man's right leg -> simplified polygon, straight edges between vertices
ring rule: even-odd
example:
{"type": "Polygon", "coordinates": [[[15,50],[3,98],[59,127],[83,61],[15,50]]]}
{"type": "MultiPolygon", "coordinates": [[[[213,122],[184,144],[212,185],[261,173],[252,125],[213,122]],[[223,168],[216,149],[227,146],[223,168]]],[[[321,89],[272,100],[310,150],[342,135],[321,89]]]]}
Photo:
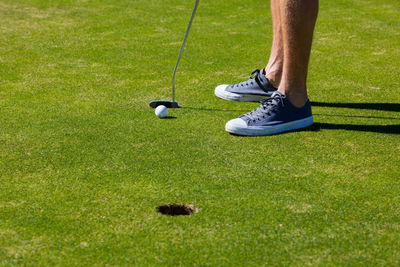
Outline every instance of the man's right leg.
{"type": "Polygon", "coordinates": [[[247,81],[235,84],[229,85],[226,84],[217,86],[215,89],[215,95],[220,98],[232,101],[242,101],[257,102],[272,95],[272,93],[276,91],[281,79],[283,64],[283,51],[282,33],[280,17],[279,0],[271,0],[271,9],[273,25],[273,43],[268,64],[263,70],[255,70],[247,81]]]}
{"type": "Polygon", "coordinates": [[[280,11],[279,0],[271,0],[271,9],[273,25],[273,42],[268,63],[264,70],[265,77],[276,87],[280,86],[279,85],[281,80],[283,67],[284,52],[282,34],[282,25],[280,16],[280,11]]]}

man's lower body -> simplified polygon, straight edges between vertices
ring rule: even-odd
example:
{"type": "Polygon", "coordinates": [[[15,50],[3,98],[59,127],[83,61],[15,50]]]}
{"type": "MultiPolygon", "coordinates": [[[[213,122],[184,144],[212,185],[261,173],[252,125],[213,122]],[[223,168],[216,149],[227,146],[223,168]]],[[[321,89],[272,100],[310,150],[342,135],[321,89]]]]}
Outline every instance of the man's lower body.
{"type": "Polygon", "coordinates": [[[273,43],[268,64],[262,71],[256,70],[248,80],[238,84],[218,86],[214,91],[217,96],[226,100],[241,101],[261,101],[261,105],[256,109],[236,119],[229,121],[226,125],[226,130],[234,134],[259,136],[260,135],[269,135],[310,126],[313,121],[310,103],[307,96],[307,88],[306,84],[308,67],[314,29],[318,11],[318,0],[271,0],[271,8],[273,23],[273,43]]]}

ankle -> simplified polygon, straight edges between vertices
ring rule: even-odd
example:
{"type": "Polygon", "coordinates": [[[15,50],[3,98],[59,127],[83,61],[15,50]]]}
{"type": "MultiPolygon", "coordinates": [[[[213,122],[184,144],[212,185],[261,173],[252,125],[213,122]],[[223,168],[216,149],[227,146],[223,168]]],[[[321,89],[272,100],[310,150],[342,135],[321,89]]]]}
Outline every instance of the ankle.
{"type": "Polygon", "coordinates": [[[286,90],[279,88],[278,91],[286,96],[290,102],[290,103],[296,107],[300,108],[304,106],[308,100],[307,91],[305,90],[286,90]]]}
{"type": "Polygon", "coordinates": [[[265,68],[263,71],[264,76],[267,78],[270,83],[276,87],[279,87],[281,80],[282,72],[280,71],[267,71],[265,68]]]}

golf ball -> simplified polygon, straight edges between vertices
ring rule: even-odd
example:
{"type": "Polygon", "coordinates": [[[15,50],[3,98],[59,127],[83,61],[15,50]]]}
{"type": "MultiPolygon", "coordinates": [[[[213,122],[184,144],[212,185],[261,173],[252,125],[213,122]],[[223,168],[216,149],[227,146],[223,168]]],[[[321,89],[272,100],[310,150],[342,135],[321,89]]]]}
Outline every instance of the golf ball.
{"type": "Polygon", "coordinates": [[[155,110],[155,115],[160,118],[164,118],[167,117],[168,113],[168,108],[166,106],[162,105],[158,106],[155,110]]]}

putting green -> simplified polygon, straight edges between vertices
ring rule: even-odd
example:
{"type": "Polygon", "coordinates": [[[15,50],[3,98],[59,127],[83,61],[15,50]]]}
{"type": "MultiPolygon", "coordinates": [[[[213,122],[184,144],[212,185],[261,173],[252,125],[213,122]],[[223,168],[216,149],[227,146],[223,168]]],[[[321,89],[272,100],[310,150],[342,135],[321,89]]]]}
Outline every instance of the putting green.
{"type": "Polygon", "coordinates": [[[255,108],[258,104],[229,102],[217,98],[212,94],[217,84],[244,81],[254,68],[262,68],[266,63],[271,42],[271,18],[267,1],[201,1],[178,72],[176,98],[182,108],[168,110],[173,119],[159,120],[147,104],[153,99],[169,99],[172,71],[193,5],[192,1],[176,0],[51,0],[0,0],[0,265],[134,265],[246,265],[400,266],[400,167],[400,81],[399,77],[400,55],[400,2],[396,0],[321,1],[309,74],[309,96],[313,104],[314,126],[305,130],[268,137],[244,138],[230,135],[223,130],[226,122],[255,108]],[[189,216],[166,216],[157,212],[157,207],[167,204],[186,204],[198,211],[189,216]]]}

